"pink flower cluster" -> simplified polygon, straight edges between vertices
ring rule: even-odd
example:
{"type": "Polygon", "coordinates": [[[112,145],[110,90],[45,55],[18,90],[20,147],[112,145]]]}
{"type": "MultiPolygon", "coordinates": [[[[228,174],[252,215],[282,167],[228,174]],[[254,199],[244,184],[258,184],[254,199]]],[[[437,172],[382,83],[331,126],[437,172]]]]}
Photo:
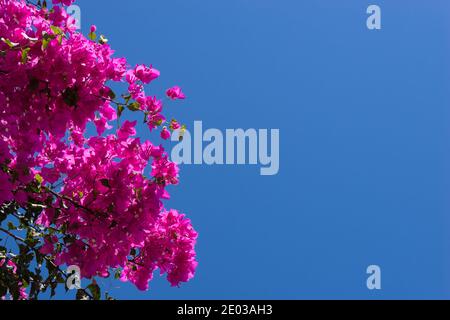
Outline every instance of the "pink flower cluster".
{"type": "Polygon", "coordinates": [[[144,290],[148,289],[148,279],[151,279],[155,270],[159,268],[162,274],[167,272],[169,281],[173,286],[177,286],[181,282],[188,282],[194,275],[197,264],[195,260],[194,248],[192,240],[196,238],[197,234],[193,229],[189,221],[175,210],[164,213],[159,221],[155,224],[150,236],[146,238],[145,243],[137,258],[126,266],[121,279],[124,281],[129,280],[136,284],[139,289],[144,290]]]}
{"type": "MultiPolygon", "coordinates": [[[[170,161],[163,148],[136,138],[136,122],[125,121],[112,133],[104,135],[113,128],[111,122],[117,120],[123,110],[116,109],[108,82],[128,83],[128,100],[135,101],[136,108],[145,115],[145,120],[152,131],[165,123],[162,100],[146,96],[144,87],[159,77],[160,72],[151,66],[139,65],[131,69],[124,58],[113,58],[113,52],[108,44],[95,42],[76,32],[73,20],[59,4],[70,5],[72,0],[53,0],[53,9],[37,8],[23,1],[0,0],[0,173],[0,204],[13,200],[25,207],[30,198],[47,204],[38,221],[43,227],[55,226],[65,231],[72,240],[58,245],[58,238],[46,238],[41,252],[55,256],[57,264],[79,265],[83,277],[108,277],[112,269],[123,268],[122,280],[129,280],[143,290],[147,289],[153,273],[158,267],[173,286],[193,278],[197,263],[194,248],[197,236],[188,219],[174,210],[166,211],[161,200],[170,198],[165,187],[178,184],[178,166],[170,161]],[[88,123],[96,124],[98,136],[85,138],[88,123]],[[40,193],[27,187],[37,180],[42,186],[40,193]],[[150,164],[151,170],[150,178],[143,174],[150,164]]],[[[170,99],[184,99],[185,95],[178,86],[165,92],[170,99]]],[[[161,136],[167,140],[167,129],[162,129],[161,136]]]]}

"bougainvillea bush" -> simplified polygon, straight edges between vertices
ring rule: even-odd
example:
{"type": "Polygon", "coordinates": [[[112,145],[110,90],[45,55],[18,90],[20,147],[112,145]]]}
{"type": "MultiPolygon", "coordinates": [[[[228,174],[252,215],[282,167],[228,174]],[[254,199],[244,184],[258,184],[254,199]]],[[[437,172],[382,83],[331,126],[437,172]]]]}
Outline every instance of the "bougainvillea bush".
{"type": "MultiPolygon", "coordinates": [[[[58,285],[65,286],[68,276],[65,272],[67,266],[79,266],[81,278],[90,280],[88,287],[78,289],[77,297],[81,299],[98,299],[102,296],[96,279],[113,277],[133,283],[139,290],[147,290],[154,273],[165,274],[171,285],[175,286],[192,279],[197,265],[194,248],[197,234],[186,217],[175,210],[166,210],[162,201],[170,197],[165,187],[178,184],[178,168],[159,144],[137,138],[136,123],[124,120],[124,114],[130,112],[138,113],[150,131],[159,131],[161,139],[168,139],[174,129],[182,133],[184,129],[176,120],[167,120],[163,114],[163,102],[156,97],[145,95],[145,87],[160,76],[159,70],[147,65],[129,66],[124,58],[116,58],[105,36],[97,36],[96,26],[92,26],[86,36],[76,31],[74,20],[63,7],[72,4],[73,0],[55,0],[51,3],[16,0],[0,0],[0,259],[0,299],[36,299],[43,293],[54,295],[58,285]],[[117,94],[110,88],[113,83],[124,87],[123,94],[117,94]],[[97,134],[88,136],[89,126],[95,126],[97,134]]],[[[164,102],[185,99],[184,92],[176,86],[165,91],[164,102]]]]}

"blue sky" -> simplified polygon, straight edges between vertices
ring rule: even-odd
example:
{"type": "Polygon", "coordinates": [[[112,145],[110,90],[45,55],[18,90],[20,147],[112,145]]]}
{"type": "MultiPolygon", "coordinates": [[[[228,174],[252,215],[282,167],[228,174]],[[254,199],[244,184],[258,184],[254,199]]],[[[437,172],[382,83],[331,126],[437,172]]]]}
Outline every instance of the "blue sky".
{"type": "MultiPolygon", "coordinates": [[[[449,161],[449,94],[450,74],[449,63],[449,3],[443,0],[423,1],[304,0],[229,0],[225,1],[179,0],[81,1],[83,32],[93,23],[109,39],[118,56],[125,56],[132,63],[151,63],[162,71],[162,76],[149,90],[156,94],[175,84],[182,86],[189,98],[185,102],[171,105],[168,112],[190,126],[199,119],[206,128],[276,128],[280,129],[280,173],[276,176],[262,177],[255,166],[182,166],[180,186],[171,189],[172,199],[165,205],[187,212],[199,232],[198,254],[199,266],[196,279],[180,288],[171,288],[163,278],[153,281],[150,292],[140,293],[130,285],[106,280],[103,286],[119,299],[230,299],[388,298],[450,298],[449,161]],[[382,8],[382,31],[369,31],[366,27],[366,7],[375,3],[382,8]],[[366,286],[366,268],[373,263],[382,267],[382,291],[369,291],[366,286]]],[[[149,137],[142,127],[142,136],[149,137]]]]}

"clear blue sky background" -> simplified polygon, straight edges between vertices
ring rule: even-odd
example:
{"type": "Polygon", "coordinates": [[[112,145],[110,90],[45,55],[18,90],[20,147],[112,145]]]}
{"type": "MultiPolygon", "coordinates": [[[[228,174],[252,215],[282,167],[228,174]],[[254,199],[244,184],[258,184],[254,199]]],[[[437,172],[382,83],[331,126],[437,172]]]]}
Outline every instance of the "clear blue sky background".
{"type": "Polygon", "coordinates": [[[198,248],[199,269],[195,280],[179,288],[171,288],[165,280],[157,277],[148,293],[137,292],[132,286],[118,282],[102,281],[111,294],[120,299],[212,298],[450,298],[450,175],[450,115],[449,108],[450,4],[445,0],[420,1],[310,0],[172,0],[94,1],[80,0],[84,34],[93,22],[106,34],[118,55],[127,57],[131,63],[151,63],[162,71],[162,78],[150,88],[155,95],[173,84],[181,85],[190,99],[170,106],[168,112],[192,127],[193,120],[202,120],[206,128],[279,128],[281,132],[281,170],[277,177],[261,177],[257,166],[182,166],[181,186],[171,189],[173,198],[166,205],[187,212],[200,234],[198,248]],[[383,30],[370,32],[366,27],[366,9],[369,4],[380,4],[383,14],[383,30]],[[382,266],[382,291],[372,292],[366,288],[366,267],[372,263],[382,266]]]}

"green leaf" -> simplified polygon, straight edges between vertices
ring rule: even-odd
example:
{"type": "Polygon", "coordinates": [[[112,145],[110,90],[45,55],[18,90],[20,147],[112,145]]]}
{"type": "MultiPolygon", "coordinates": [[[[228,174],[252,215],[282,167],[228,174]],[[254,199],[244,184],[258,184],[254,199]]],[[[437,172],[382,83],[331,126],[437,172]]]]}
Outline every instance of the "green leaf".
{"type": "Polygon", "coordinates": [[[24,65],[28,60],[28,54],[30,50],[30,48],[24,48],[26,49],[22,49],[21,63],[22,62],[24,65]]]}
{"type": "Polygon", "coordinates": [[[141,110],[141,107],[139,103],[137,102],[133,102],[128,105],[127,106],[128,109],[133,112],[141,110]]]}
{"type": "Polygon", "coordinates": [[[108,179],[102,179],[99,181],[103,184],[102,185],[108,188],[110,188],[110,184],[108,179]]]}
{"type": "Polygon", "coordinates": [[[90,40],[94,41],[98,38],[97,37],[96,33],[90,32],[88,35],[88,37],[90,40]]]}
{"type": "Polygon", "coordinates": [[[122,273],[122,269],[118,268],[115,272],[114,278],[117,280],[118,279],[120,279],[122,273]]]}
{"type": "Polygon", "coordinates": [[[36,174],[35,176],[35,180],[40,184],[44,183],[43,182],[43,178],[40,174],[36,174]]]}
{"type": "Polygon", "coordinates": [[[64,90],[62,97],[63,97],[65,103],[70,106],[75,107],[77,104],[79,99],[78,92],[76,88],[66,88],[68,89],[64,90]]]}
{"type": "Polygon", "coordinates": [[[120,116],[122,115],[124,110],[125,110],[125,107],[124,106],[120,104],[119,106],[118,104],[118,117],[122,117],[120,116]]]}
{"type": "Polygon", "coordinates": [[[109,87],[108,97],[112,100],[114,100],[116,97],[116,95],[114,91],[110,88],[109,87]]]}
{"type": "Polygon", "coordinates": [[[60,35],[64,34],[62,30],[59,27],[55,26],[51,25],[53,26],[50,26],[51,30],[57,35],[60,35]]]}
{"type": "Polygon", "coordinates": [[[52,36],[48,34],[44,34],[43,36],[42,43],[42,50],[46,50],[50,42],[53,38],[52,36]]]}
{"type": "Polygon", "coordinates": [[[78,290],[77,291],[76,296],[76,300],[89,300],[89,296],[84,292],[85,291],[80,289],[78,290]]]}
{"type": "Polygon", "coordinates": [[[22,280],[22,287],[27,288],[29,287],[29,284],[27,280],[23,279],[22,280]]]}
{"type": "Polygon", "coordinates": [[[42,41],[42,50],[48,49],[46,48],[48,47],[50,40],[45,38],[44,38],[42,41]]]}
{"type": "Polygon", "coordinates": [[[101,298],[101,290],[97,283],[96,283],[94,279],[94,282],[87,287],[91,293],[95,301],[96,300],[100,300],[101,298]]]}

